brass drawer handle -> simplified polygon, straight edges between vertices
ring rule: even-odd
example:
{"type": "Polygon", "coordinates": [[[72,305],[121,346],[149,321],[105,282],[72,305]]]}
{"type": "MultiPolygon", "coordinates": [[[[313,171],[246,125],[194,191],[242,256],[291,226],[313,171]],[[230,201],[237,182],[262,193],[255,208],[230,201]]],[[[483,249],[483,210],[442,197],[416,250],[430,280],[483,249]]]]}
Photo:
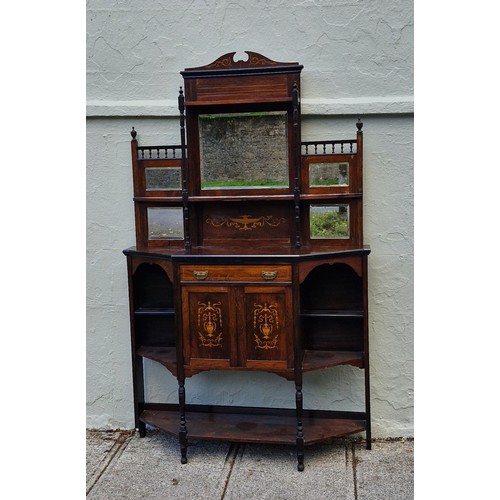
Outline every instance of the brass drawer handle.
{"type": "Polygon", "coordinates": [[[268,281],[273,280],[277,277],[277,271],[262,271],[262,275],[263,279],[268,281]]]}
{"type": "Polygon", "coordinates": [[[195,271],[197,270],[193,271],[193,275],[196,280],[205,280],[208,276],[208,270],[200,271],[195,271]]]}

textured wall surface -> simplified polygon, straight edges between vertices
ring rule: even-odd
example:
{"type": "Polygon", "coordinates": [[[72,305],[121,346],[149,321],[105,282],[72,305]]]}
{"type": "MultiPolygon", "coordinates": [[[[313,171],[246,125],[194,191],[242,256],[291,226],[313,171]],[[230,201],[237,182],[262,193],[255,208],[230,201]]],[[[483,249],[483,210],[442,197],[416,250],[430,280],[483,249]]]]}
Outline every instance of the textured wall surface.
{"type": "MultiPolygon", "coordinates": [[[[141,2],[92,0],[87,1],[87,224],[87,300],[87,424],[89,428],[133,428],[133,420],[126,264],[122,249],[135,245],[129,132],[134,125],[140,145],[179,143],[176,97],[182,79],[179,72],[186,67],[204,65],[226,52],[252,50],[278,61],[297,61],[304,65],[302,76],[303,140],[355,137],[357,115],[363,118],[365,149],[364,190],[365,243],[373,248],[369,260],[369,293],[373,436],[378,437],[413,436],[413,423],[413,5],[412,1],[334,1],[289,2],[273,0],[251,2],[202,0],[166,2],[147,0],[141,2]]],[[[207,372],[187,380],[188,402],[224,404],[294,406],[294,384],[271,374],[207,372]]],[[[332,409],[362,409],[363,372],[348,366],[305,374],[304,406],[332,409]]],[[[177,381],[162,367],[146,360],[147,395],[150,401],[177,401],[177,381]]]]}

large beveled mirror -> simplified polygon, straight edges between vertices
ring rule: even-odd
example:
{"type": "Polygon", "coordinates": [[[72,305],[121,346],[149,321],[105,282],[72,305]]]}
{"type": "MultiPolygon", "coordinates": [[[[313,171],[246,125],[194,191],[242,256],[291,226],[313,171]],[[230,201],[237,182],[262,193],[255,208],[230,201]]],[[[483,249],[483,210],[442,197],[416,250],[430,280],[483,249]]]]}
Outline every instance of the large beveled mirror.
{"type": "Polygon", "coordinates": [[[201,189],[244,189],[267,188],[289,188],[288,118],[286,110],[275,112],[259,112],[208,114],[199,114],[200,166],[201,189]]]}

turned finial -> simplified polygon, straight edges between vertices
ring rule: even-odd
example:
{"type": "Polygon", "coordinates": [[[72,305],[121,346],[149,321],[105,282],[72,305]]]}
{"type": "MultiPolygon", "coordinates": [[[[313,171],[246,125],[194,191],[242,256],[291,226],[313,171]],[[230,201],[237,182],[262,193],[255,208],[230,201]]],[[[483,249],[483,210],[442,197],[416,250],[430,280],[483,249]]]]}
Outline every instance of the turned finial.
{"type": "Polygon", "coordinates": [[[130,133],[132,137],[133,140],[137,139],[136,138],[137,132],[136,132],[134,127],[132,127],[132,131],[130,133]]]}
{"type": "Polygon", "coordinates": [[[359,132],[361,132],[362,131],[363,123],[359,117],[358,120],[356,124],[356,126],[359,132]]]}
{"type": "Polygon", "coordinates": [[[184,111],[184,98],[182,86],[181,86],[179,90],[178,103],[179,110],[182,114],[184,111]]]}
{"type": "Polygon", "coordinates": [[[292,104],[297,107],[298,107],[300,100],[298,86],[296,81],[293,82],[292,91],[292,104]]]}

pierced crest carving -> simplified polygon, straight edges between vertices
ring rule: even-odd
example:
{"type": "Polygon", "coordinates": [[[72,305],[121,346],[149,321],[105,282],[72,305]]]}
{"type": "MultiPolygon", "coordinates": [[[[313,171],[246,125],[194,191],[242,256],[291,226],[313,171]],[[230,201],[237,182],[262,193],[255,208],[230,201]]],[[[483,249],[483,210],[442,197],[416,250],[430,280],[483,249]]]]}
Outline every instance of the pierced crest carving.
{"type": "Polygon", "coordinates": [[[203,66],[192,68],[186,68],[186,71],[197,70],[229,69],[236,68],[256,67],[273,66],[295,66],[299,64],[296,62],[282,62],[274,61],[258,53],[250,51],[244,51],[248,56],[248,60],[235,60],[235,56],[237,52],[228,53],[221,56],[210,64],[203,66]]]}

